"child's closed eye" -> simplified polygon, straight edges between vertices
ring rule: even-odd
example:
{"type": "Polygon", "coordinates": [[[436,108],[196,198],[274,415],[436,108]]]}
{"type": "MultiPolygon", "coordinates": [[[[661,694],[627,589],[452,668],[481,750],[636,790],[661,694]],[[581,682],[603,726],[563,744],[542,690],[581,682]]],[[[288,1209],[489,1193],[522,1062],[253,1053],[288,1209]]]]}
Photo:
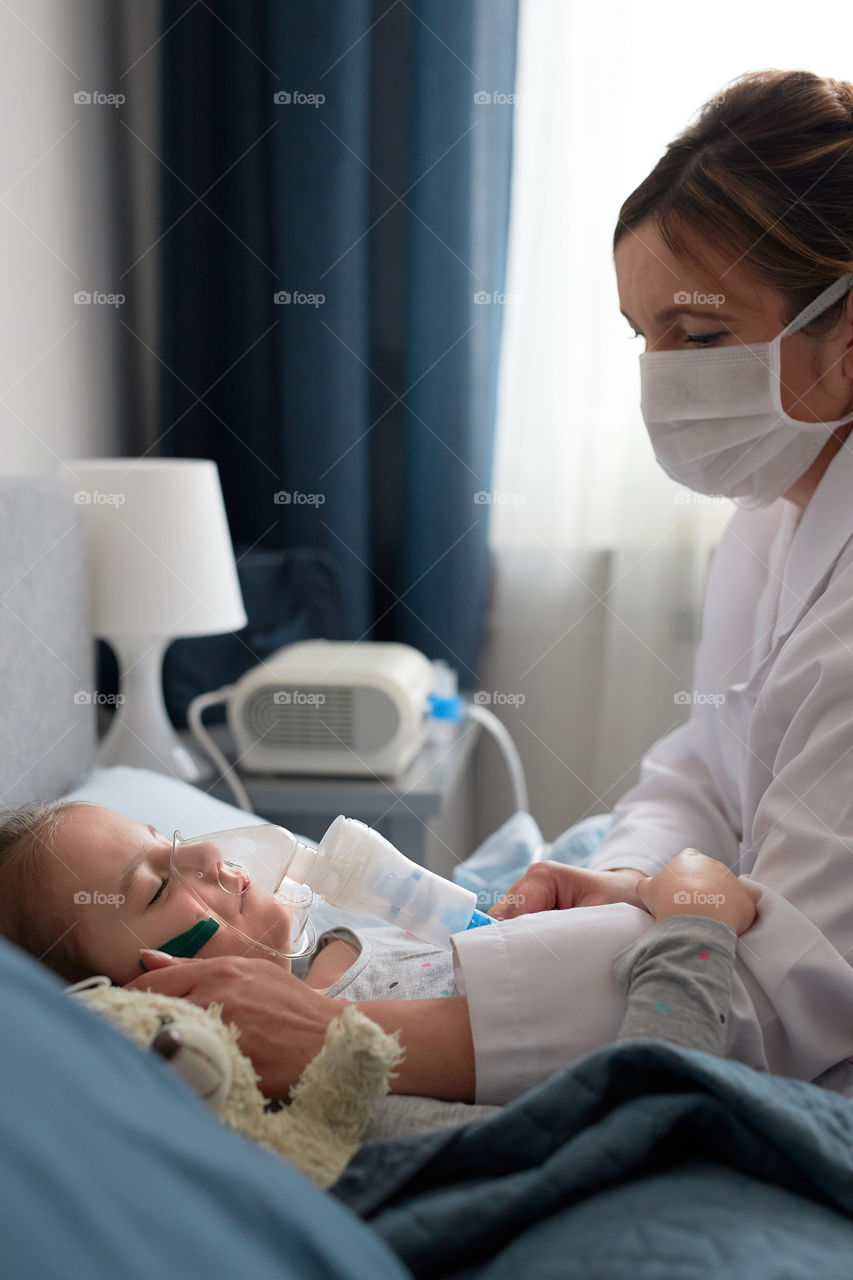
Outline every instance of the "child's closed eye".
{"type": "Polygon", "coordinates": [[[169,881],[169,876],[165,876],[161,878],[160,886],[150,901],[148,905],[153,905],[158,899],[164,891],[169,881]]]}

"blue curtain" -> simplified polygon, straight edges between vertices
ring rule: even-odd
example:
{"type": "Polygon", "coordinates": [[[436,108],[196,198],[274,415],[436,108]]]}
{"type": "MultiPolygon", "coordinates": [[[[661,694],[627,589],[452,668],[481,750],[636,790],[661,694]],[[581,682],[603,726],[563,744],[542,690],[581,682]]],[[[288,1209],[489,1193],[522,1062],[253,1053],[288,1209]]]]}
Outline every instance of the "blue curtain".
{"type": "Polygon", "coordinates": [[[235,544],[246,565],[257,553],[312,548],[336,573],[336,633],[344,638],[396,639],[448,660],[469,688],[475,681],[488,583],[487,525],[490,507],[474,496],[490,489],[508,220],[518,0],[248,0],[201,4],[182,0],[162,6],[164,196],[162,210],[163,318],[161,450],[164,454],[211,457],[218,461],[235,544]]]}

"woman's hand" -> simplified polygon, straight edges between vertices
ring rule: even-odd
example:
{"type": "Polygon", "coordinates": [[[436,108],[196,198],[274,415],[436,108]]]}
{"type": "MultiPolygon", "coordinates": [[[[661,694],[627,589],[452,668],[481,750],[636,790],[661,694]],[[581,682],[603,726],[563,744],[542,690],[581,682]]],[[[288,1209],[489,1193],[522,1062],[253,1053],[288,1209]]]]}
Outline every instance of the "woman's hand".
{"type": "Polygon", "coordinates": [[[235,1022],[240,1029],[239,1047],[252,1061],[259,1076],[261,1091],[269,1099],[285,1099],[306,1065],[322,1049],[328,1024],[343,1010],[340,1002],[328,999],[271,961],[237,956],[203,959],[171,957],[156,951],[142,951],[148,972],[126,984],[129,989],[151,990],[163,995],[187,998],[203,1008],[214,1002],[221,1004],[224,1023],[235,1022]]]}
{"type": "Polygon", "coordinates": [[[724,864],[693,849],[685,849],[665,865],[655,876],[642,879],[636,886],[642,904],[658,921],[678,914],[701,915],[721,920],[741,934],[751,926],[756,916],[755,900],[749,890],[724,864]]]}
{"type": "MultiPolygon", "coordinates": [[[[325,997],[271,961],[234,956],[205,959],[172,957],[160,952],[144,950],[142,956],[149,971],[130,982],[127,987],[187,998],[204,1008],[214,1001],[223,1005],[223,1021],[236,1023],[241,1031],[239,1047],[252,1061],[259,1075],[261,1091],[270,1099],[286,1099],[307,1064],[322,1048],[329,1023],[343,1011],[342,1002],[325,997]]],[[[361,1002],[355,1006],[390,1034],[398,1032],[405,1057],[390,1081],[393,1092],[473,1102],[475,1094],[475,1062],[467,1002],[462,996],[411,1001],[361,1002]]]]}
{"type": "Polygon", "coordinates": [[[531,865],[489,912],[495,919],[509,919],[525,914],[548,910],[600,905],[615,902],[626,902],[639,907],[646,907],[637,892],[638,872],[632,869],[600,871],[557,863],[545,860],[531,865]]]}

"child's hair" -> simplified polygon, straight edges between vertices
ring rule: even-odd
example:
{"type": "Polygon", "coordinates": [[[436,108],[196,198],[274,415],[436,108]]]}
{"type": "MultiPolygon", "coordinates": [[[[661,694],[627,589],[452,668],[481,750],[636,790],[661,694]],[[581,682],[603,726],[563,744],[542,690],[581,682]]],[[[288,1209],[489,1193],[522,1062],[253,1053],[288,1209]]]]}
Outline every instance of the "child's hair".
{"type": "Polygon", "coordinates": [[[65,815],[74,806],[69,802],[54,801],[27,804],[19,808],[0,811],[0,935],[35,957],[69,982],[74,982],[93,975],[93,969],[85,963],[80,949],[79,928],[67,923],[72,917],[72,910],[63,911],[49,887],[50,877],[44,873],[53,853],[51,846],[65,815]]]}

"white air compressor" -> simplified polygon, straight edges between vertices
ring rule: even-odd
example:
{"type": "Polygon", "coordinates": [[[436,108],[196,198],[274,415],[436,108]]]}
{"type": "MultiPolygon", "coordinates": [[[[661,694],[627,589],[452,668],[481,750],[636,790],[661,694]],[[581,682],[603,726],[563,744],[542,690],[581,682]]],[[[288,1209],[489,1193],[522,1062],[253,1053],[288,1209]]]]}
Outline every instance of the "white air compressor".
{"type": "Polygon", "coordinates": [[[395,778],[405,771],[422,747],[436,719],[447,721],[476,720],[491,734],[507,763],[517,809],[527,808],[527,792],[521,760],[508,732],[499,719],[484,706],[470,703],[446,687],[449,675],[455,691],[456,675],[440,660],[433,662],[412,646],[397,642],[333,641],[318,639],[289,644],[243,675],[236,683],[195,697],[187,710],[188,726],[222,776],[240,806],[251,813],[253,806],[234,768],[204,728],[201,715],[208,708],[225,702],[228,727],[234,742],[237,770],[248,773],[395,778]]]}
{"type": "Polygon", "coordinates": [[[423,744],[435,674],[432,664],[419,650],[401,643],[312,640],[289,644],[246,673],[215,700],[225,700],[227,720],[241,769],[251,773],[396,776],[405,770],[423,744]]]}

